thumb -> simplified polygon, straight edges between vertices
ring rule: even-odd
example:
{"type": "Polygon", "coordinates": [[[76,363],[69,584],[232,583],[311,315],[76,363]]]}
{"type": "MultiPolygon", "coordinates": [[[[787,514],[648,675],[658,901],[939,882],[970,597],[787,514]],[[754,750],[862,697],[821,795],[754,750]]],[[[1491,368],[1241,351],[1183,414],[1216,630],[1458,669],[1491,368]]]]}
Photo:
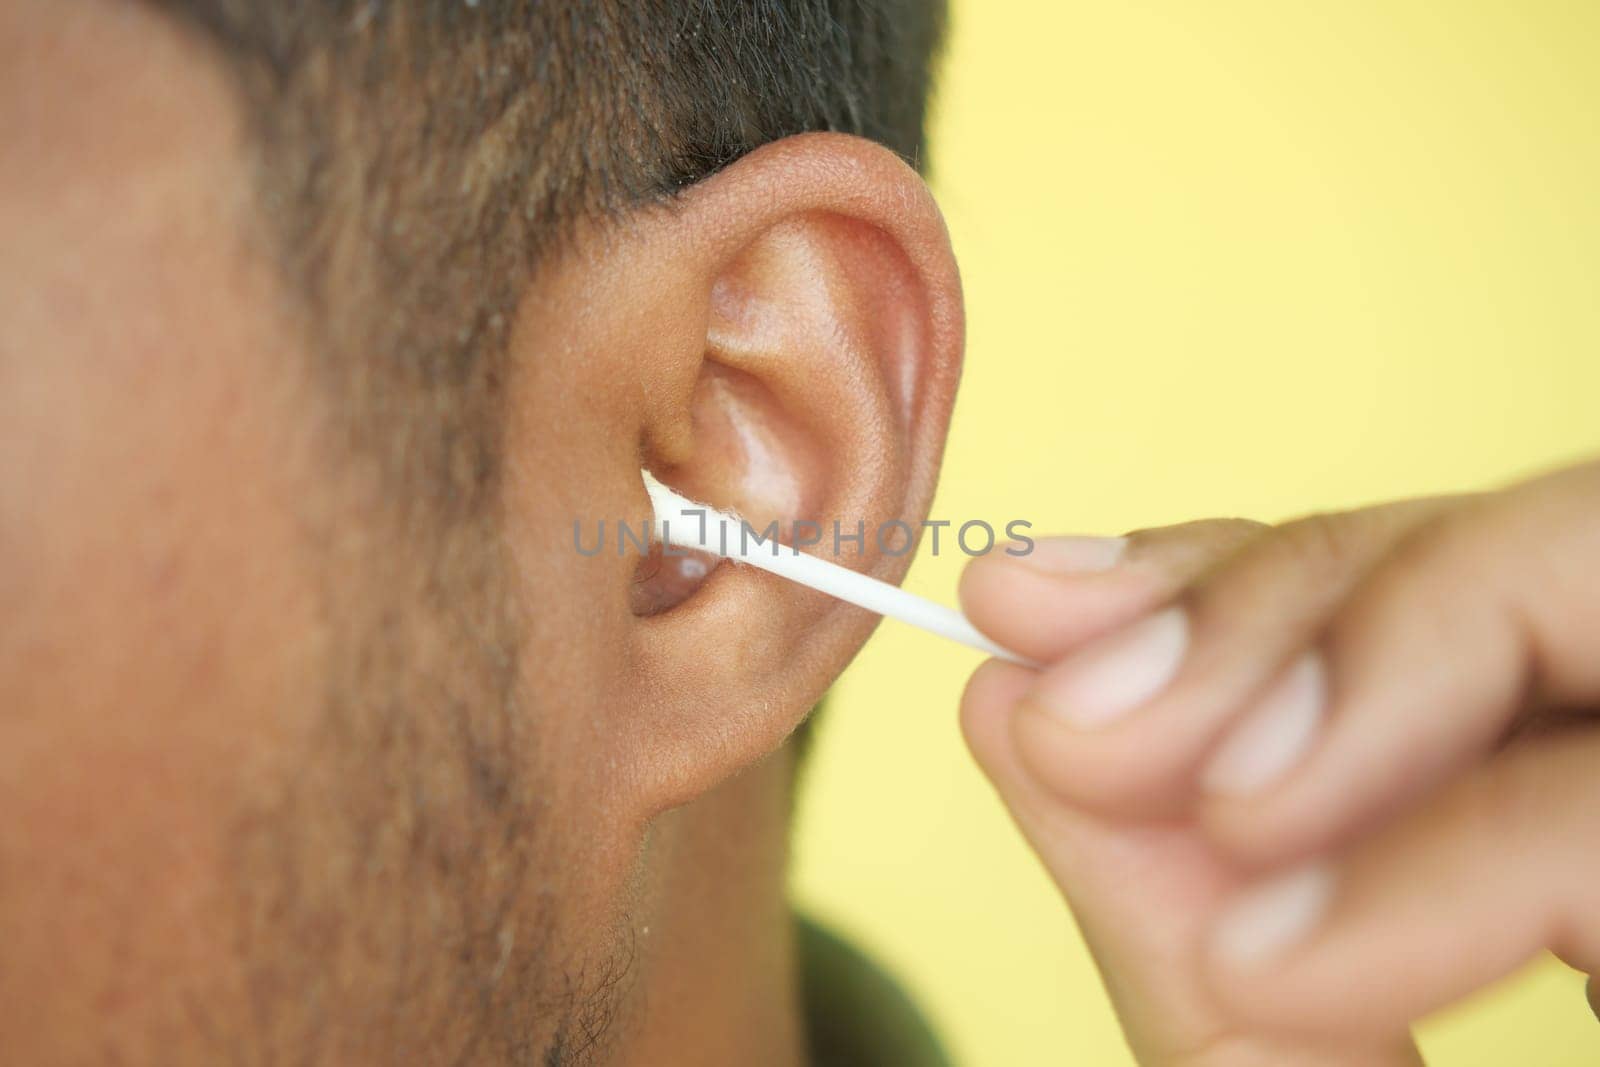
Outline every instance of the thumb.
{"type": "Polygon", "coordinates": [[[1219,1064],[1331,1067],[1344,1064],[1413,1065],[1421,1062],[1406,1034],[1381,1047],[1325,1045],[1243,1031],[1215,1005],[1201,980],[1200,951],[1215,915],[1242,881],[1194,828],[1180,823],[1118,822],[1076,809],[1046,789],[1029,772],[1012,725],[1015,709],[1034,682],[1034,671],[996,660],[985,663],[971,679],[962,702],[961,723],[969,748],[1071,908],[1097,964],[1130,1045],[1140,1062],[1148,1067],[1219,1064]]]}

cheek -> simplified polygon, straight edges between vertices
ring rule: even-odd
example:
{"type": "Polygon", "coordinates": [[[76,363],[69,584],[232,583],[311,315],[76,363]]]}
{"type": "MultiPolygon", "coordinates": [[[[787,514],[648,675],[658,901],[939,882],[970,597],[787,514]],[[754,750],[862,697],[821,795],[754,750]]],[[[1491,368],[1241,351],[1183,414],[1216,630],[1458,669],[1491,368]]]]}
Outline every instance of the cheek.
{"type": "MultiPolygon", "coordinates": [[[[178,981],[213,982],[220,965],[214,947],[229,935],[216,910],[227,823],[242,793],[287,751],[286,736],[300,732],[318,691],[318,606],[305,568],[304,510],[312,475],[293,464],[307,411],[288,396],[280,368],[295,339],[265,332],[269,270],[255,272],[209,247],[117,237],[110,222],[86,233],[58,226],[0,331],[0,734],[0,796],[9,815],[0,829],[0,870],[29,872],[26,879],[0,880],[0,912],[24,937],[9,945],[0,980],[0,1023],[27,1016],[33,1034],[94,1033],[165,1010],[178,981]],[[81,283],[57,246],[95,261],[95,285],[81,283]]],[[[234,223],[204,216],[189,198],[190,209],[218,234],[234,223]]]]}
{"type": "Polygon", "coordinates": [[[219,344],[215,370],[153,350],[76,354],[65,344],[39,355],[27,394],[47,401],[17,412],[0,399],[0,420],[26,435],[29,463],[0,469],[5,514],[0,589],[7,619],[0,626],[0,789],[9,817],[0,833],[0,869],[30,872],[0,888],[0,913],[26,934],[6,949],[15,975],[31,975],[27,989],[0,982],[0,1001],[30,1018],[29,1032],[95,1034],[120,1026],[139,1029],[183,976],[213,984],[210,1001],[224,1001],[214,945],[230,935],[218,899],[227,821],[250,782],[261,779],[315,700],[315,612],[294,523],[297,495],[282,491],[281,435],[267,432],[263,403],[249,416],[230,396],[267,394],[236,375],[245,365],[219,344]]]}

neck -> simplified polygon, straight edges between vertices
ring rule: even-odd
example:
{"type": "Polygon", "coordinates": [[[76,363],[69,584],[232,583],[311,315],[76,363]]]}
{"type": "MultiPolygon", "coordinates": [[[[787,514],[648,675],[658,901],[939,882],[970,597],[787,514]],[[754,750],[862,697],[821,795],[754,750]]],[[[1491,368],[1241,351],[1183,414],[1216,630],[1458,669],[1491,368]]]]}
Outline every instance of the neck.
{"type": "Polygon", "coordinates": [[[792,747],[786,747],[701,798],[656,820],[648,847],[652,886],[648,926],[639,930],[639,1019],[620,1051],[618,1063],[722,1065],[757,1063],[793,1067],[805,1062],[799,986],[792,920],[786,893],[786,864],[794,764],[792,747]]]}

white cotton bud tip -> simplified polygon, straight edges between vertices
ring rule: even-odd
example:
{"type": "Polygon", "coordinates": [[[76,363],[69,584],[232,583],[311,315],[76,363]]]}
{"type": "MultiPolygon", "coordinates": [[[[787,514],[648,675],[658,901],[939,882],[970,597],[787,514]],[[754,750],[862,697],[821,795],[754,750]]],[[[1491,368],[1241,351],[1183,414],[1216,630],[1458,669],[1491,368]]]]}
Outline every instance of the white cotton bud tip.
{"type": "Polygon", "coordinates": [[[647,471],[640,471],[654,512],[655,535],[664,543],[739,559],[737,538],[726,537],[725,530],[738,528],[737,520],[708,505],[691,500],[662,483],[647,471]]]}

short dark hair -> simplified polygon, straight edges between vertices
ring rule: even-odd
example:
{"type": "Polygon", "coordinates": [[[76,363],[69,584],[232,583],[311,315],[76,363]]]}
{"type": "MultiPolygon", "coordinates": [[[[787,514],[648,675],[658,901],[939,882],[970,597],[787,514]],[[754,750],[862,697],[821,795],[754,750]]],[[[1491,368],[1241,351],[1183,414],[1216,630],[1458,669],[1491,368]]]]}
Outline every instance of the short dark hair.
{"type": "Polygon", "coordinates": [[[403,460],[412,500],[431,500],[435,515],[478,504],[496,469],[490,389],[514,297],[537,261],[577,220],[667,198],[767,142],[809,130],[845,131],[881,142],[914,164],[925,161],[924,123],[933,66],[945,22],[943,0],[273,0],[149,0],[205,32],[236,79],[257,141],[269,221],[336,375],[351,387],[345,410],[381,407],[408,412],[408,426],[372,426],[403,460]],[[417,425],[408,390],[426,388],[436,424],[417,425]]]}

